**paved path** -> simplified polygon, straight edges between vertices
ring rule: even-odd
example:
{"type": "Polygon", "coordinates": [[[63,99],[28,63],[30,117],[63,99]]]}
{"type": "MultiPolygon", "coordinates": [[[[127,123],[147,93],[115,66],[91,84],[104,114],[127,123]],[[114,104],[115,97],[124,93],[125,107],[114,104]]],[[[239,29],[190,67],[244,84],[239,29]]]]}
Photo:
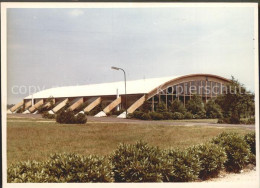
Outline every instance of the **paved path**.
{"type": "MultiPolygon", "coordinates": [[[[204,121],[206,120],[186,120],[188,121],[182,120],[162,120],[160,121],[146,120],[130,119],[116,118],[116,116],[104,117],[98,117],[88,116],[88,122],[113,123],[133,123],[140,124],[167,125],[172,126],[176,125],[189,126],[199,126],[197,125],[204,126],[220,127],[226,128],[224,127],[233,128],[231,127],[238,128],[244,128],[253,130],[255,129],[255,125],[232,124],[220,124],[209,122],[204,121]]],[[[39,119],[43,119],[40,114],[8,114],[8,117],[17,118],[28,118],[39,119]]]]}

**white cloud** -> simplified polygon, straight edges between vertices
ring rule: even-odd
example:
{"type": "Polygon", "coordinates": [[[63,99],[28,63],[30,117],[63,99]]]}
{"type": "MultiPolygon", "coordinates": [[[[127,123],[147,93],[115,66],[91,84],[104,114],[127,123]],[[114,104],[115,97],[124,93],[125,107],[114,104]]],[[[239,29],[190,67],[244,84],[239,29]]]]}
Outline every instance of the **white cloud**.
{"type": "Polygon", "coordinates": [[[78,9],[75,9],[69,12],[70,17],[71,16],[76,17],[84,14],[84,12],[83,11],[78,9]]]}

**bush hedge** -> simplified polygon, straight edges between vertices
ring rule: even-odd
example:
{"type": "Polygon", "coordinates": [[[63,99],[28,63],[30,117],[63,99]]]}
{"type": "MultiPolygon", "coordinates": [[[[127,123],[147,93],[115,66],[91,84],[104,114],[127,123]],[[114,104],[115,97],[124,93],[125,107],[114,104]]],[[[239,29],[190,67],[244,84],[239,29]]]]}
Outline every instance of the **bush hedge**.
{"type": "Polygon", "coordinates": [[[252,154],[256,155],[256,137],[255,132],[251,132],[253,133],[247,133],[244,137],[244,139],[249,146],[250,146],[250,150],[252,154]]]}
{"type": "Polygon", "coordinates": [[[150,112],[149,114],[152,120],[162,120],[163,118],[163,117],[162,113],[154,112],[150,112]]]}
{"type": "Polygon", "coordinates": [[[56,122],[64,124],[85,124],[87,122],[87,118],[85,114],[78,113],[80,114],[76,115],[75,115],[73,111],[68,110],[64,111],[66,110],[62,110],[57,114],[56,118],[56,122]]]}
{"type": "Polygon", "coordinates": [[[111,156],[111,160],[113,165],[113,169],[114,177],[116,182],[162,182],[162,175],[161,173],[164,161],[162,153],[159,148],[150,146],[143,142],[138,142],[132,145],[126,144],[120,144],[111,156]]]}
{"type": "Polygon", "coordinates": [[[182,113],[178,112],[174,112],[173,115],[173,119],[178,120],[184,119],[184,115],[182,113]]]}
{"type": "Polygon", "coordinates": [[[74,154],[65,154],[57,154],[51,155],[47,161],[39,162],[34,161],[28,162],[22,162],[15,165],[10,166],[7,171],[8,179],[7,178],[8,183],[35,182],[40,182],[38,183],[47,182],[51,183],[66,182],[114,182],[111,163],[107,159],[103,157],[91,156],[85,156],[74,154]]]}
{"type": "Polygon", "coordinates": [[[55,119],[56,118],[55,114],[50,114],[46,111],[42,113],[42,118],[51,119],[55,119]]]}
{"type": "Polygon", "coordinates": [[[90,182],[181,182],[195,181],[199,179],[207,179],[218,175],[221,170],[225,167],[227,171],[239,172],[244,166],[250,163],[255,165],[255,133],[249,133],[244,136],[239,135],[236,133],[227,133],[223,132],[205,144],[201,144],[190,147],[183,150],[175,149],[162,150],[157,147],[151,146],[144,142],[140,141],[134,144],[120,144],[114,152],[109,157],[85,156],[74,154],[53,154],[48,160],[40,162],[35,161],[21,162],[17,164],[13,164],[8,168],[7,173],[8,182],[90,182]]]}
{"type": "Polygon", "coordinates": [[[166,153],[165,156],[166,161],[170,162],[170,166],[166,167],[163,173],[163,177],[165,182],[187,182],[197,180],[201,169],[201,163],[199,159],[198,155],[194,155],[194,152],[192,151],[192,147],[182,151],[178,149],[171,149],[167,151],[166,149],[166,153]]]}
{"type": "Polygon", "coordinates": [[[250,154],[250,148],[249,146],[244,139],[244,138],[236,133],[228,133],[224,132],[212,139],[211,143],[217,144],[222,147],[223,147],[227,155],[227,159],[228,159],[225,163],[225,167],[227,171],[238,172],[248,163],[250,154]]]}
{"type": "Polygon", "coordinates": [[[227,160],[227,156],[224,149],[221,147],[215,144],[209,143],[205,143],[207,144],[201,144],[197,145],[192,148],[193,152],[193,155],[198,155],[199,159],[201,163],[201,169],[199,174],[199,178],[203,179],[207,179],[212,177],[216,177],[223,168],[224,170],[224,165],[227,160]]]}
{"type": "Polygon", "coordinates": [[[184,119],[192,119],[193,117],[192,113],[188,112],[187,111],[184,115],[184,119]]]}

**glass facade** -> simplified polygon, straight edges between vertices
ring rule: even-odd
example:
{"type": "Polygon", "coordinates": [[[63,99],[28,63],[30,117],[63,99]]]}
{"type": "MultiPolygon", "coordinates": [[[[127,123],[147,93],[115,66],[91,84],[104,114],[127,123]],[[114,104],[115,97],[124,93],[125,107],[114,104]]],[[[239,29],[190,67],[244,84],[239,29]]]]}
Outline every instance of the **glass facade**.
{"type": "Polygon", "coordinates": [[[156,97],[154,95],[154,100],[158,99],[159,98],[165,102],[166,102],[167,99],[167,103],[177,98],[185,103],[195,94],[201,96],[204,102],[208,101],[211,98],[215,97],[225,91],[225,86],[219,82],[204,80],[190,80],[192,81],[183,82],[170,86],[166,87],[168,88],[162,91],[164,92],[160,92],[156,97]]]}

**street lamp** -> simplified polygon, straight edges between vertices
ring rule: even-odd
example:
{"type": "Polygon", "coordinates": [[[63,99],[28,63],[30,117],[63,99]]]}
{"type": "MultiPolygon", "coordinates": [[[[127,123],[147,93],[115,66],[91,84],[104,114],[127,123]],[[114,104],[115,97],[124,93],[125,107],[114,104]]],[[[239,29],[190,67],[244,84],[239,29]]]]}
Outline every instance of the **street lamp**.
{"type": "Polygon", "coordinates": [[[127,101],[126,88],[126,75],[124,69],[112,66],[111,69],[118,70],[122,70],[124,74],[125,88],[125,101],[126,115],[126,119],[127,117],[127,101]]]}

